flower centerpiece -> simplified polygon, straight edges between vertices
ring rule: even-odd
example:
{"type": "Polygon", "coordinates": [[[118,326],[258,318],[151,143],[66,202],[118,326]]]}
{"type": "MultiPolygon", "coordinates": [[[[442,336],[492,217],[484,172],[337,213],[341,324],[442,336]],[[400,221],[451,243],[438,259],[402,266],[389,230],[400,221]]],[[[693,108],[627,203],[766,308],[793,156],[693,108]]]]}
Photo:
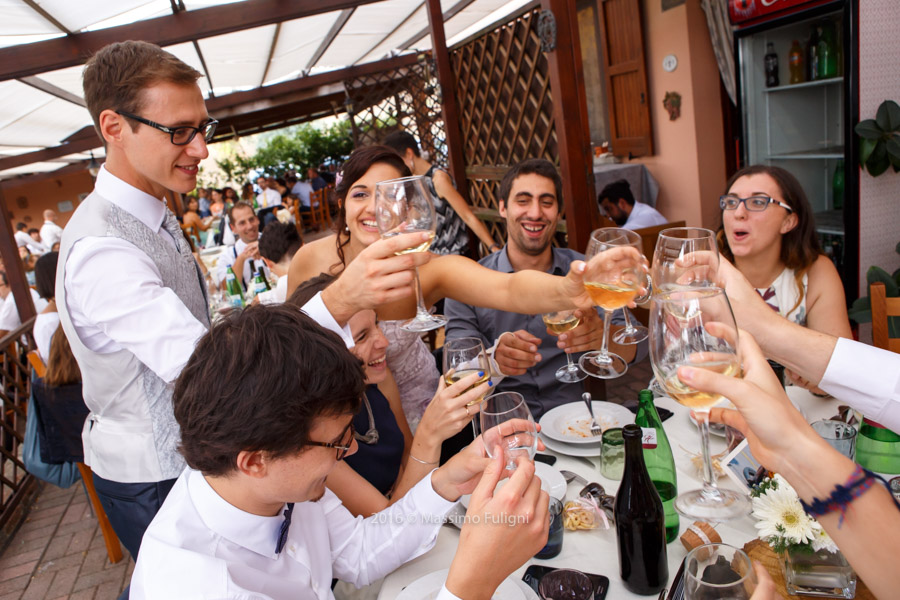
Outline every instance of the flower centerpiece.
{"type": "Polygon", "coordinates": [[[812,517],[806,513],[796,492],[782,476],[777,474],[771,478],[766,478],[752,489],[752,514],[757,520],[756,526],[759,538],[769,544],[775,552],[781,555],[786,587],[791,595],[815,595],[819,597],[850,598],[855,597],[856,575],[824,528],[812,517]]]}

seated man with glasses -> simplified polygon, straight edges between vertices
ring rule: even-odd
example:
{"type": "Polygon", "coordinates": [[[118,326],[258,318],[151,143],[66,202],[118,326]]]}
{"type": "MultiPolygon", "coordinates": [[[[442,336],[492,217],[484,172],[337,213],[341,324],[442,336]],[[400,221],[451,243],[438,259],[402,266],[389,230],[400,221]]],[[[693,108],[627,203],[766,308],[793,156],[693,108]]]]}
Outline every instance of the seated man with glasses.
{"type": "MultiPolygon", "coordinates": [[[[836,268],[821,247],[810,205],[800,184],[792,174],[782,168],[755,164],[739,171],[728,181],[727,193],[720,198],[722,221],[717,234],[720,253],[735,265],[773,310],[794,322],[836,337],[851,337],[842,284],[836,268]]],[[[807,386],[805,381],[794,377],[794,382],[807,386]]]]}
{"type": "Polygon", "coordinates": [[[292,305],[253,306],[216,323],[198,345],[175,385],[173,407],[181,432],[180,450],[188,465],[146,533],[131,583],[131,600],[223,598],[332,599],[331,582],[334,577],[362,587],[432,548],[445,515],[462,494],[473,493],[468,515],[441,599],[488,597],[499,584],[543,546],[548,533],[548,500],[531,463],[523,459],[504,487],[493,492],[503,472],[502,451],[496,461],[484,457],[480,440],[442,467],[433,470],[392,506],[369,518],[353,517],[324,483],[337,464],[358,449],[351,421],[365,388],[363,364],[351,355],[338,336],[321,328],[292,305]],[[500,526],[487,515],[507,519],[500,526]]]}

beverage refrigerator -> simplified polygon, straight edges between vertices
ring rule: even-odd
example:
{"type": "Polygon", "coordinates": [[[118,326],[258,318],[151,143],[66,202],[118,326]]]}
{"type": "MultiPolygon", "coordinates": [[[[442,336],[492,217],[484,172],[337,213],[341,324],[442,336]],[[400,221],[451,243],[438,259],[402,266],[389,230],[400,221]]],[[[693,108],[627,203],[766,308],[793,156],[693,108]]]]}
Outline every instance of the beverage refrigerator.
{"type": "Polygon", "coordinates": [[[739,115],[740,119],[739,155],[742,166],[761,163],[782,167],[795,175],[803,187],[815,214],[816,228],[825,252],[836,264],[849,300],[857,296],[859,251],[859,192],[858,145],[852,128],[859,121],[858,30],[858,0],[729,0],[729,12],[734,31],[739,115]]]}

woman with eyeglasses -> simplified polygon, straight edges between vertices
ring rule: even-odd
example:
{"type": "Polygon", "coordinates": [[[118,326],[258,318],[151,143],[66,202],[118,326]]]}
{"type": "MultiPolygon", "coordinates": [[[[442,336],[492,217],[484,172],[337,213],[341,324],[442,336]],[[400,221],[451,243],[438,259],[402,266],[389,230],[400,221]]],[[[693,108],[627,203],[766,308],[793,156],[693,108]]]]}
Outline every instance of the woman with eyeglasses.
{"type": "MultiPolygon", "coordinates": [[[[477,374],[464,378],[448,387],[440,380],[413,437],[405,417],[397,385],[387,366],[386,353],[389,343],[379,327],[374,310],[363,310],[352,316],[347,322],[355,343],[351,351],[364,365],[366,392],[359,410],[351,422],[358,445],[357,451],[338,463],[327,479],[326,486],[339,497],[346,508],[355,515],[368,516],[382,510],[400,498],[419,481],[438,466],[443,442],[463,429],[479,411],[480,404],[475,402],[488,391],[490,385],[486,382],[467,390],[479,379],[477,374]]],[[[322,274],[301,284],[286,302],[301,307],[336,279],[334,275],[322,274]]],[[[471,452],[481,444],[474,444],[461,452],[471,452]]]]}
{"type": "MultiPolygon", "coordinates": [[[[812,211],[801,185],[791,173],[779,167],[763,165],[754,165],[743,168],[733,175],[726,187],[727,193],[720,198],[722,220],[717,236],[721,254],[735,265],[770,306],[784,317],[798,324],[839,337],[852,337],[842,284],[834,264],[823,252],[816,232],[812,211]]],[[[808,387],[804,381],[792,376],[795,382],[808,387]]]]}

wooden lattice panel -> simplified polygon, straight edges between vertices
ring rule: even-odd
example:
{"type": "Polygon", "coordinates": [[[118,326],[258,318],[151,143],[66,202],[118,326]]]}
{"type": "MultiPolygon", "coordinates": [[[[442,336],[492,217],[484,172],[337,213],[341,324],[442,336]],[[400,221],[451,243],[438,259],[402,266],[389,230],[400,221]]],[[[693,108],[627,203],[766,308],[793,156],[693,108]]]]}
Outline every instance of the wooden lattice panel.
{"type": "Polygon", "coordinates": [[[510,22],[454,50],[451,55],[456,82],[456,93],[460,109],[465,161],[470,183],[470,202],[477,207],[496,209],[497,180],[507,167],[527,158],[543,157],[558,165],[557,139],[553,121],[548,62],[541,49],[537,28],[537,10],[533,10],[517,17],[510,22]]]}
{"type": "Polygon", "coordinates": [[[422,150],[427,152],[431,162],[444,169],[448,168],[447,147],[436,72],[429,56],[416,64],[398,69],[344,81],[345,89],[350,106],[354,143],[357,147],[379,142],[389,133],[399,128],[416,136],[422,150]]]}

